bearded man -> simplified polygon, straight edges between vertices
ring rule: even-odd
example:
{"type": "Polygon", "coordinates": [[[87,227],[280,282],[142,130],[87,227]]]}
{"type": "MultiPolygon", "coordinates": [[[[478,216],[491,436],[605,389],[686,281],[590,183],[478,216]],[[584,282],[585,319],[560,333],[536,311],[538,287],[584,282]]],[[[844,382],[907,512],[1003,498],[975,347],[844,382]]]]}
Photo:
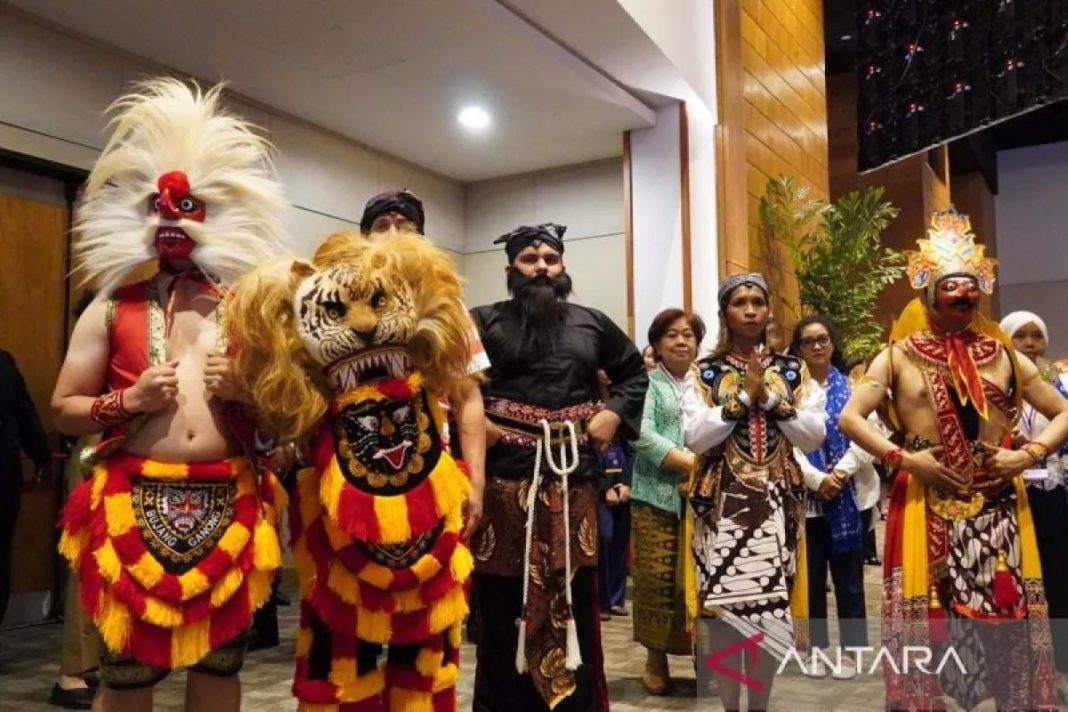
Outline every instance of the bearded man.
{"type": "Polygon", "coordinates": [[[487,421],[486,488],[483,524],[472,539],[478,595],[476,609],[479,627],[474,710],[607,710],[596,579],[597,549],[598,450],[606,448],[618,431],[627,439],[638,436],[647,382],[642,356],[625,334],[601,311],[567,302],[573,286],[563,261],[565,227],[551,223],[519,227],[494,242],[505,244],[507,281],[511,299],[476,308],[473,315],[491,364],[483,391],[487,421]],[[598,402],[598,369],[603,369],[611,383],[608,402],[598,402]]]}
{"type": "Polygon", "coordinates": [[[279,217],[284,204],[265,141],[245,122],[221,109],[221,85],[205,92],[172,79],[154,79],[113,104],[112,135],[90,175],[76,225],[78,267],[99,283],[99,296],[78,320],[52,399],[57,429],[74,437],[103,432],[92,477],[72,493],[63,514],[60,548],[80,579],[82,601],[105,643],[95,710],[150,711],[153,687],[175,667],[188,667],[186,710],[238,710],[241,693],[238,677],[252,614],[268,597],[274,570],[281,564],[274,512],[283,497],[269,473],[258,474],[252,460],[252,426],[234,379],[226,341],[218,319],[223,289],[239,275],[282,251],[284,241],[279,217]],[[120,287],[135,268],[156,260],[158,271],[146,280],[120,287]]]}
{"type": "Polygon", "coordinates": [[[919,240],[920,251],[909,251],[907,270],[913,288],[924,290],[924,297],[910,302],[891,332],[891,345],[876,358],[840,416],[840,430],[896,473],[887,524],[884,563],[883,639],[895,663],[884,661],[887,709],[944,709],[947,695],[967,709],[993,695],[1000,710],[1056,709],[1049,626],[1031,512],[1021,473],[1060,448],[1068,436],[1068,405],[1040,374],[1031,360],[1016,352],[1009,337],[977,311],[980,291],[991,293],[994,281],[994,260],[984,257],[966,216],[951,209],[933,215],[926,240],[919,240]],[[1022,399],[1051,421],[1020,449],[1007,449],[1022,399]],[[865,419],[889,397],[892,423],[904,434],[904,449],[896,446],[865,419]],[[932,651],[937,674],[908,663],[908,647],[932,651]],[[955,653],[956,661],[938,665],[948,651],[955,653]]]}

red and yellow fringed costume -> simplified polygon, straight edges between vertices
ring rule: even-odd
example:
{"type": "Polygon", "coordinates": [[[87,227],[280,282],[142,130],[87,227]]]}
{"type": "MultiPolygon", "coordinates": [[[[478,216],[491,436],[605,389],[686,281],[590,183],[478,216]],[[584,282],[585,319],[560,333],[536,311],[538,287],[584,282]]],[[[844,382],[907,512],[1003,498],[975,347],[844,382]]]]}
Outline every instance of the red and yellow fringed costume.
{"type": "Polygon", "coordinates": [[[110,106],[109,139],[89,176],[75,216],[74,266],[97,290],[98,300],[81,316],[69,354],[59,378],[57,397],[64,402],[93,399],[87,413],[75,404],[61,419],[74,432],[102,432],[93,476],[73,491],[62,515],[60,549],[80,579],[81,599],[106,645],[100,665],[102,683],[111,690],[151,687],[172,668],[200,665],[207,673],[229,676],[239,671],[245,631],[251,627],[253,611],[269,597],[273,572],[282,564],[276,524],[285,496],[269,472],[261,478],[246,457],[214,460],[237,451],[251,456],[252,424],[221,376],[209,376],[207,362],[212,352],[232,355],[221,315],[223,296],[234,279],[283,252],[286,242],[280,219],[286,206],[271,160],[271,148],[255,128],[223,107],[222,84],[206,90],[170,77],[144,80],[110,106]],[[127,410],[149,369],[173,370],[176,361],[204,365],[204,376],[195,392],[188,376],[172,373],[185,395],[168,394],[165,402],[127,410]],[[106,353],[106,365],[68,393],[62,383],[81,369],[86,353],[106,353]],[[202,438],[179,449],[169,437],[174,416],[202,438]],[[130,284],[130,275],[158,258],[160,268],[147,280],[130,284]],[[138,454],[198,459],[187,464],[146,459],[138,454]],[[214,314],[202,309],[214,302],[214,314]]]}
{"type": "Polygon", "coordinates": [[[442,413],[436,400],[422,389],[419,375],[362,384],[336,397],[330,408],[330,416],[314,439],[313,466],[301,472],[291,516],[294,556],[301,583],[301,615],[294,689],[302,711],[403,710],[413,712],[454,710],[462,620],[467,613],[466,586],[473,564],[469,550],[460,541],[461,511],[470,487],[465,473],[441,446],[442,413]],[[384,670],[376,662],[385,645],[389,647],[384,670]]]}
{"type": "Polygon", "coordinates": [[[285,494],[272,475],[260,480],[246,458],[186,464],[164,463],[120,452],[95,467],[92,477],[73,491],[62,515],[60,549],[80,578],[82,602],[110,651],[152,666],[166,669],[194,665],[210,652],[247,630],[253,613],[269,597],[273,572],[282,564],[276,530],[277,510],[285,504],[285,494]]]}
{"type": "Polygon", "coordinates": [[[461,538],[462,512],[471,488],[467,475],[442,447],[444,419],[437,394],[456,392],[468,377],[470,319],[460,302],[461,282],[447,254],[422,237],[402,235],[374,244],[353,233],[336,233],[320,245],[313,264],[292,261],[265,266],[241,279],[231,292],[226,319],[240,348],[235,365],[235,377],[254,397],[262,422],[282,440],[311,441],[309,466],[300,473],[290,516],[294,557],[300,581],[301,611],[293,690],[303,712],[385,711],[442,712],[455,710],[462,618],[467,614],[466,587],[474,562],[461,538]]]}

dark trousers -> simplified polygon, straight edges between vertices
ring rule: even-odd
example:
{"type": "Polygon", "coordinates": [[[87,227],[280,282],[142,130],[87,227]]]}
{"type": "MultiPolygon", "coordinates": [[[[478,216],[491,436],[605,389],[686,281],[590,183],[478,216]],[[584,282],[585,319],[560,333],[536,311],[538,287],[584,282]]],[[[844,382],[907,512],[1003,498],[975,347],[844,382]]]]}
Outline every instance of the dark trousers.
{"type": "Polygon", "coordinates": [[[0,624],[2,622],[7,609],[11,593],[14,533],[20,507],[22,486],[21,470],[0,471],[0,624]]]}
{"type": "MultiPolygon", "coordinates": [[[[477,662],[473,706],[474,712],[543,712],[549,709],[537,692],[528,674],[518,674],[515,664],[518,635],[517,620],[520,615],[522,600],[522,583],[520,577],[503,577],[475,573],[474,579],[479,591],[477,604],[478,626],[477,662]]],[[[604,676],[597,593],[596,571],[594,567],[579,567],[572,580],[574,614],[583,663],[575,672],[576,690],[556,706],[552,712],[597,712],[607,709],[607,689],[604,676]]]]}
{"type": "Polygon", "coordinates": [[[1043,491],[1030,486],[1026,488],[1034,525],[1042,572],[1044,592],[1047,600],[1054,651],[1055,668],[1059,671],[1068,673],[1068,545],[1065,540],[1068,529],[1068,494],[1062,486],[1048,491],[1043,491]]]}
{"type": "Polygon", "coordinates": [[[478,617],[476,612],[478,607],[478,595],[477,578],[472,577],[468,593],[469,611],[465,624],[465,630],[467,641],[471,643],[477,643],[478,617]]]}
{"type": "Polygon", "coordinates": [[[823,516],[807,518],[806,523],[806,544],[809,587],[810,637],[812,647],[829,647],[827,619],[827,600],[826,583],[829,566],[836,599],[840,630],[840,647],[867,647],[866,615],[863,582],[863,569],[864,549],[859,548],[847,553],[831,555],[831,530],[829,521],[823,516]]]}
{"type": "Polygon", "coordinates": [[[280,644],[276,594],[278,590],[280,574],[275,577],[272,587],[272,593],[265,604],[253,614],[253,620],[249,643],[249,649],[262,649],[276,646],[280,644]]]}
{"type": "Polygon", "coordinates": [[[598,504],[599,544],[598,579],[600,595],[600,608],[606,611],[614,607],[623,606],[625,602],[626,568],[631,526],[631,508],[629,502],[610,507],[602,501],[598,504]]]}
{"type": "Polygon", "coordinates": [[[865,559],[874,560],[879,560],[875,531],[872,525],[872,518],[875,508],[873,507],[860,512],[862,533],[864,537],[864,555],[865,559]]]}

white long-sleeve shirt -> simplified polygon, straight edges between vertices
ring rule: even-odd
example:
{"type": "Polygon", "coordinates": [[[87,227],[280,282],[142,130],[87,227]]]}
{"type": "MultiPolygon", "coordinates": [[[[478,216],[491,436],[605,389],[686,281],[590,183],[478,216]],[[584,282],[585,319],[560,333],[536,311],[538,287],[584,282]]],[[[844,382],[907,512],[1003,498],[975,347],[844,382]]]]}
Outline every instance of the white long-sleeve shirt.
{"type": "MultiPolygon", "coordinates": [[[[722,406],[711,406],[707,404],[697,384],[695,371],[690,371],[684,379],[681,403],[683,431],[686,446],[694,452],[700,454],[722,443],[736,426],[736,421],[724,419],[722,406]]],[[[777,421],[778,426],[791,444],[804,450],[813,450],[821,445],[826,435],[825,390],[818,388],[810,378],[808,387],[802,387],[803,394],[800,402],[796,406],[795,418],[777,421]]],[[[762,406],[769,411],[777,404],[777,400],[770,399],[762,406]]]]}
{"type": "MultiPolygon", "coordinates": [[[[1065,466],[1068,462],[1068,457],[1064,456],[1065,447],[1060,451],[1046,458],[1045,467],[1029,468],[1023,472],[1024,479],[1027,485],[1044,490],[1050,490],[1065,485],[1065,466]]],[[[1018,427],[1019,432],[1028,440],[1032,440],[1040,435],[1043,430],[1048,426],[1049,420],[1028,403],[1024,403],[1018,427]]],[[[1058,378],[1063,386],[1068,386],[1068,374],[1060,374],[1058,378]]]]}
{"type": "MultiPolygon", "coordinates": [[[[841,473],[847,480],[851,479],[855,481],[858,509],[863,511],[876,505],[880,495],[879,479],[873,465],[875,458],[852,441],[846,452],[833,469],[841,473]]],[[[812,492],[819,491],[820,482],[830,474],[820,471],[810,463],[804,453],[813,449],[805,450],[795,446],[794,455],[801,468],[806,486],[812,492]]],[[[808,516],[822,516],[822,510],[818,501],[810,498],[808,516]]],[[[869,423],[886,435],[885,427],[874,412],[868,416],[869,423]]],[[[823,392],[823,399],[825,404],[828,383],[820,383],[814,380],[809,385],[823,392]]],[[[830,416],[824,412],[825,423],[830,416]]]]}

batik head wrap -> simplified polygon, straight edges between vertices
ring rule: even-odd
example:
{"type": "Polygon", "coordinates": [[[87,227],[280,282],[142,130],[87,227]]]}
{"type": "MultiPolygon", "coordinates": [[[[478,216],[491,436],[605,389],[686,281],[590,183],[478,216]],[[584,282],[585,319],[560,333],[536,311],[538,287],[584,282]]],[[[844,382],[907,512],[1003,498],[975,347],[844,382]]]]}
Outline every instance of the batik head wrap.
{"type": "Polygon", "coordinates": [[[360,225],[361,232],[365,234],[369,233],[376,219],[381,216],[395,211],[412,222],[416,227],[416,231],[420,234],[424,234],[425,222],[425,215],[422,201],[413,193],[405,188],[397,191],[383,192],[371,198],[365,206],[360,225]]]}
{"type": "Polygon", "coordinates": [[[760,288],[764,293],[766,297],[770,294],[766,280],[762,274],[758,273],[746,273],[730,275],[723,280],[718,291],[718,301],[721,311],[725,309],[727,301],[732,291],[739,286],[755,286],[760,288]]]}
{"type": "Polygon", "coordinates": [[[564,251],[564,244],[562,240],[567,228],[559,224],[549,222],[531,226],[529,225],[520,226],[494,240],[494,244],[504,244],[508,261],[512,262],[520,251],[529,246],[547,245],[562,255],[564,251]]]}

